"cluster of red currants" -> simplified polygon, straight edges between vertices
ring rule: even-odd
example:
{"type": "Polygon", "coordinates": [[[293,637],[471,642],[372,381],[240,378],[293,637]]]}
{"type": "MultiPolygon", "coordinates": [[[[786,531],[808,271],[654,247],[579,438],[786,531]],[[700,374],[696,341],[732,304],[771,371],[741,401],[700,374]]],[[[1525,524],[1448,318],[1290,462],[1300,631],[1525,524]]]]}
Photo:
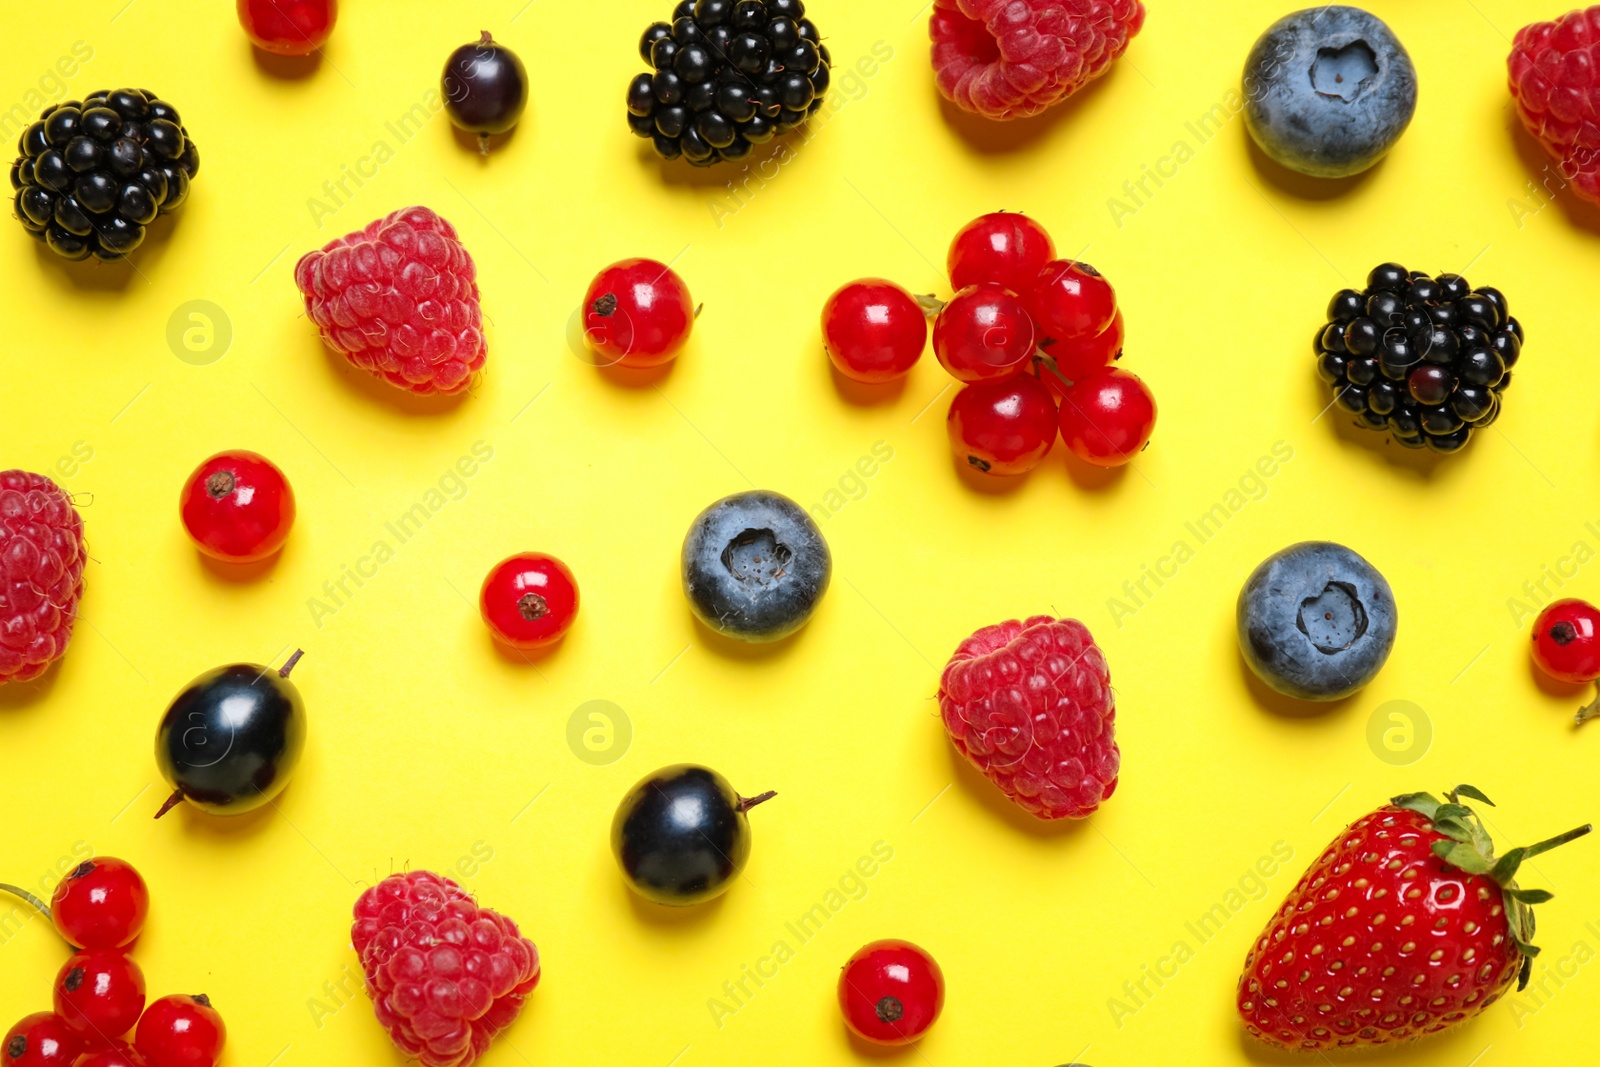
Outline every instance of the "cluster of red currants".
{"type": "Polygon", "coordinates": [[[0,1062],[7,1067],[216,1067],[227,1035],[223,1021],[205,996],[166,996],[147,1005],[144,974],[126,953],[143,929],[150,905],[144,880],[130,864],[107,856],[84,861],[58,884],[48,909],[29,895],[12,889],[46,912],[60,935],[78,951],[59,969],[53,988],[53,1011],[31,1014],[9,1029],[0,1048],[0,1062]]]}
{"type": "Polygon", "coordinates": [[[1157,412],[1152,393],[1136,375],[1111,365],[1121,356],[1125,330],[1112,285],[1087,263],[1056,259],[1052,238],[1037,222],[1019,213],[1001,212],[983,216],[962,229],[951,245],[947,265],[955,295],[947,304],[932,297],[916,298],[891,281],[868,279],[850,283],[833,294],[823,310],[822,329],[830,358],[843,376],[865,383],[883,383],[907,374],[920,358],[928,338],[927,316],[933,315],[932,344],[942,367],[964,384],[949,408],[948,428],[955,453],[974,468],[989,475],[1010,476],[1030,472],[1051,451],[1058,433],[1076,457],[1095,466],[1114,467],[1128,463],[1149,443],[1157,412]]]}

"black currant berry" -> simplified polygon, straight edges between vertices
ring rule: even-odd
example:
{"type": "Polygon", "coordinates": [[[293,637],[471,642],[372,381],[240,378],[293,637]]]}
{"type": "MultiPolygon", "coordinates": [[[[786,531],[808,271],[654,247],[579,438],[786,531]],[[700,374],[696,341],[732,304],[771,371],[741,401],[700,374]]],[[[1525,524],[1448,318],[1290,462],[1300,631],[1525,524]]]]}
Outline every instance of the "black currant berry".
{"type": "MultiPolygon", "coordinates": [[[[491,136],[503,134],[514,128],[525,110],[529,94],[527,73],[521,60],[512,50],[494,41],[490,32],[484,29],[478,41],[458,48],[447,59],[442,76],[441,89],[445,108],[453,124],[463,131],[477,135],[481,154],[487,155],[491,136]]],[[[630,112],[633,97],[630,90],[630,112]]]]}
{"type": "Polygon", "coordinates": [[[213,815],[239,815],[270,803],[284,788],[304,749],[306,725],[302,699],[288,676],[302,655],[297,650],[280,669],[251,664],[236,664],[213,669],[195,679],[169,706],[159,726],[156,742],[157,768],[175,790],[156,818],[185,801],[213,815]]]}
{"type": "Polygon", "coordinates": [[[746,812],[776,795],[771,791],[748,799],[739,796],[724,777],[705,767],[684,764],[666,767],[639,781],[625,797],[616,812],[611,829],[611,846],[627,883],[637,894],[657,904],[685,906],[701,903],[723,894],[746,865],[752,845],[746,812]]]}

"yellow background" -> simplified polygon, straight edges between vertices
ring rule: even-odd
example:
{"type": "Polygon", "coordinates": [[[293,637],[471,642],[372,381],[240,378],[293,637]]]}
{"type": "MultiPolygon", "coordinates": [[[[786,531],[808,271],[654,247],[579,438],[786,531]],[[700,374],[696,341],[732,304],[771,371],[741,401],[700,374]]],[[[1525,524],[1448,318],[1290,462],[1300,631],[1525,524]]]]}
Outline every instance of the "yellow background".
{"type": "MultiPolygon", "coordinates": [[[[816,1],[842,106],[756,177],[658,166],[622,122],[637,35],[671,0],[348,3],[320,66],[257,61],[225,0],[12,4],[0,50],[0,104],[22,103],[79,40],[93,50],[68,90],[150,85],[179,107],[204,161],[190,201],[127,268],[62,265],[7,222],[0,245],[6,328],[0,464],[58,473],[82,506],[92,558],[80,629],[63,664],[40,683],[0,692],[2,875],[36,885],[83,849],[132,859],[150,880],[155,911],[137,953],[154,994],[208,991],[230,1024],[229,1067],[398,1062],[358,988],[346,930],[360,887],[407,866],[459,872],[470,891],[520,922],[544,955],[544,982],[486,1064],[811,1064],[856,1062],[832,999],[838,967],[864,941],[900,935],[929,947],[949,978],[945,1017],[903,1064],[1273,1064],[1235,1025],[1232,990],[1246,948],[1282,894],[1341,825],[1396,792],[1472,781],[1498,800],[1493,829],[1521,844],[1599,815],[1593,771],[1600,734],[1569,729],[1577,692],[1542,688],[1528,665],[1524,583],[1562,571],[1567,592],[1600,596],[1600,533],[1592,329],[1600,216],[1561,193],[1547,206],[1527,188],[1545,164],[1510,112],[1503,67],[1515,27],[1561,6],[1510,0],[1374,0],[1416,58],[1423,95],[1415,123],[1389,160],[1361,180],[1311,186],[1262,163],[1237,116],[1205,144],[1186,126],[1230,99],[1249,45],[1289,2],[1153,3],[1146,30],[1111,76],[1042,120],[995,128],[949,112],[931,85],[922,0],[816,1]],[[1025,208],[1114,281],[1129,327],[1126,364],[1152,383],[1162,410],[1153,446],[1120,476],[1070,469],[1060,453],[1007,492],[974,488],[952,466],[942,423],[951,385],[929,353],[899,392],[842,397],[822,354],[816,312],[836,285],[868,274],[939,292],[948,239],[974,215],[1025,208]],[[1394,455],[1328,412],[1308,346],[1330,295],[1387,258],[1501,287],[1530,336],[1503,419],[1455,459],[1394,455]],[[932,700],[945,657],[972,629],[1008,617],[1053,610],[1088,622],[1112,664],[1126,770],[1117,795],[1088,823],[1037,827],[951,755],[932,700]],[[410,403],[326,356],[291,281],[300,254],[413,202],[451,218],[478,264],[491,354],[473,395],[456,404],[410,403]],[[1403,621],[1388,668],[1355,698],[1305,717],[1251,683],[1234,647],[1233,598],[1250,568],[1275,549],[1311,537],[1358,548],[1392,581],[1403,621]],[[166,701],[195,674],[222,662],[276,658],[297,645],[311,731],[307,757],[275,813],[225,822],[182,811],[160,822],[151,738],[166,701]],[[755,484],[820,508],[837,565],[832,589],[806,631],[768,655],[741,654],[696,629],[677,586],[680,537],[700,507],[755,484]],[[744,791],[779,790],[757,814],[747,877],[715,905],[684,916],[636,904],[618,878],[606,841],[615,802],[645,772],[684,759],[713,765],[744,791]],[[658,381],[617,382],[573,354],[566,327],[593,273],[634,254],[672,260],[706,310],[679,365],[658,381]],[[231,446],[269,454],[293,480],[301,515],[281,560],[243,581],[201,563],[176,520],[178,486],[203,456],[231,446]],[[527,61],[533,101],[516,135],[482,161],[437,113],[403,144],[387,127],[434,93],[445,53],[486,27],[527,61]],[[531,665],[495,652],[470,600],[493,562],[527,548],[558,553],[582,583],[583,615],[563,647],[531,665]],[[479,442],[493,457],[336,612],[314,622],[310,603],[479,442]],[[632,720],[632,750],[606,767],[580,762],[565,740],[569,716],[588,700],[614,701],[632,720]],[[232,347],[208,366],[174,358],[168,319],[188,300],[213,301],[232,323],[232,347]],[[1380,760],[1366,738],[1375,710],[1409,700],[1432,722],[1432,748],[1408,767],[1380,760]],[[894,853],[807,944],[785,931],[880,841],[894,853]],[[782,940],[796,952],[718,1028],[708,1003],[782,940]],[[1195,551],[1135,613],[1115,620],[1109,602],[1183,540],[1195,551]],[[1122,190],[1184,141],[1194,156],[1139,206],[1122,190]],[[370,174],[320,226],[308,202],[348,168],[370,174]],[[1232,517],[1203,545],[1184,526],[1221,502],[1232,517]],[[1185,928],[1218,903],[1229,920],[1204,944],[1185,928]],[[1293,456],[1259,483],[1246,476],[1281,441],[1293,456]],[[1248,875],[1277,846],[1294,857],[1261,885],[1248,875]],[[1169,975],[1137,1004],[1122,989],[1149,969],[1169,975]],[[893,456],[858,483],[849,474],[881,441],[893,456]]],[[[1577,940],[1600,947],[1600,844],[1584,842],[1539,860],[1526,882],[1555,888],[1541,938],[1571,977],[1395,1059],[1423,1065],[1572,1063],[1589,1054],[1599,977],[1569,959],[1577,940]]],[[[45,924],[10,924],[0,945],[0,1001],[12,1017],[43,1008],[62,951],[45,924]]]]}

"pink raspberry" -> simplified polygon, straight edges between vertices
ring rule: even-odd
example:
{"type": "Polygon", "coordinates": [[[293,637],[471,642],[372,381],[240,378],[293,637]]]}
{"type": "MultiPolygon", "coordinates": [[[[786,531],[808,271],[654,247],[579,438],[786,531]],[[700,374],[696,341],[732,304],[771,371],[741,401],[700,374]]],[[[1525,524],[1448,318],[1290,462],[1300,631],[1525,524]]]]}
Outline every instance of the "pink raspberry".
{"type": "Polygon", "coordinates": [[[64,653],[71,638],[84,585],[84,570],[87,559],[82,520],[65,492],[48,477],[19,470],[0,471],[0,683],[35,680],[64,653]]]}
{"type": "Polygon", "coordinates": [[[943,95],[963,109],[993,119],[1011,119],[1035,115],[1060,102],[1104,72],[1122,54],[1144,23],[1145,10],[1140,0],[935,0],[930,29],[937,86],[943,95]]]}
{"type": "Polygon", "coordinates": [[[397,211],[302,257],[295,269],[295,280],[304,297],[309,317],[316,323],[325,342],[353,363],[401,388],[420,394],[455,394],[467,388],[472,375],[484,365],[486,350],[474,264],[450,224],[426,207],[412,207],[397,211]]]}
{"type": "Polygon", "coordinates": [[[362,962],[367,988],[379,1020],[399,1048],[428,1067],[467,1067],[486,1051],[494,1037],[514,1021],[540,978],[540,960],[535,944],[521,936],[514,921],[480,906],[456,883],[429,871],[392,875],[363,893],[355,904],[352,943],[362,962]]]}
{"type": "Polygon", "coordinates": [[[1518,32],[1509,61],[1511,91],[1524,126],[1560,166],[1561,175],[1569,181],[1575,193],[1586,200],[1600,204],[1600,5],[1572,12],[1555,21],[1530,24],[1518,32]]]}
{"type": "Polygon", "coordinates": [[[1080,622],[1035,615],[1024,622],[1010,621],[980,629],[957,648],[942,676],[939,698],[943,720],[954,746],[1013,801],[1040,819],[1085,818],[1115,791],[1121,756],[1114,739],[1115,706],[1106,660],[1087,629],[1080,622]]]}

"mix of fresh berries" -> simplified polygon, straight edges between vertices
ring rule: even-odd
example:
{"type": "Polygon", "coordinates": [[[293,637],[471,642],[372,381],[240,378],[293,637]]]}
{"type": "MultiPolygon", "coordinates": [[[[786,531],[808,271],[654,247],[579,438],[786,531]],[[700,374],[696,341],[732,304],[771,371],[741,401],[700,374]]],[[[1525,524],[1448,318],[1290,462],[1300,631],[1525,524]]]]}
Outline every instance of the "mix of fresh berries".
{"type": "Polygon", "coordinates": [[[686,283],[667,265],[648,258],[631,258],[607,266],[593,279],[584,299],[584,339],[599,366],[618,366],[635,369],[654,367],[673,361],[686,344],[700,309],[694,306],[686,283]]]}
{"type": "Polygon", "coordinates": [[[574,623],[579,606],[579,592],[574,574],[562,561],[548,554],[529,552],[511,556],[497,565],[486,577],[481,588],[479,602],[481,615],[494,637],[514,649],[531,650],[545,647],[561,640],[574,623]]]}
{"type": "Polygon", "coordinates": [[[475,266],[451,224],[424,206],[401,209],[302,257],[293,272],[308,312],[328,346],[357,366],[402,389],[421,394],[454,394],[464,391],[485,362],[486,351],[475,266]]]}
{"type": "Polygon", "coordinates": [[[933,67],[939,92],[962,109],[990,119],[1007,120],[1035,115],[1057,104],[1105,72],[1123,54],[1144,23],[1146,11],[1140,0],[934,0],[930,29],[933,67]]]}
{"type": "Polygon", "coordinates": [[[117,260],[134,250],[144,239],[148,224],[183,204],[199,166],[198,152],[175,108],[148,90],[126,89],[103,91],[48,107],[20,136],[19,157],[10,169],[17,216],[30,234],[67,260],[117,260]]]}
{"type": "Polygon", "coordinates": [[[1318,372],[1341,409],[1357,417],[1357,425],[1391,435],[1403,447],[1447,453],[1460,452],[1474,431],[1489,426],[1500,416],[1502,393],[1509,385],[1526,336],[1519,321],[1509,315],[1507,300],[1499,290],[1487,287],[1473,288],[1462,275],[1446,273],[1435,277],[1388,262],[1373,269],[1364,290],[1343,289],[1330,302],[1327,321],[1314,340],[1318,372]]]}
{"type": "Polygon", "coordinates": [[[491,137],[509,132],[518,122],[527,104],[529,93],[527,72],[520,58],[509,48],[494,41],[490,31],[483,30],[479,41],[457,48],[447,60],[441,82],[443,105],[456,128],[477,135],[481,154],[487,154],[491,137]]]}
{"type": "Polygon", "coordinates": [[[835,368],[846,377],[866,384],[882,384],[906,375],[920,358],[927,343],[928,329],[925,310],[915,297],[891,281],[873,278],[848,283],[836,291],[823,306],[821,325],[825,348],[835,368]]]}
{"type": "Polygon", "coordinates": [[[110,857],[98,857],[83,862],[58,885],[48,906],[22,889],[0,885],[47,915],[63,938],[79,950],[62,965],[53,983],[53,1011],[28,1015],[11,1028],[0,1047],[0,1067],[217,1067],[225,1040],[226,1027],[206,996],[168,996],[147,1005],[144,974],[127,953],[142,930],[149,908],[148,891],[142,878],[129,863],[110,857]]]}
{"type": "Polygon", "coordinates": [[[846,1025],[853,1034],[875,1045],[900,1046],[914,1042],[932,1026],[942,1011],[945,995],[945,981],[939,965],[926,951],[909,942],[890,938],[869,943],[855,953],[841,970],[837,994],[846,1025]]]}
{"type": "Polygon", "coordinates": [[[322,47],[330,37],[337,19],[338,0],[237,0],[237,12],[240,22],[252,44],[266,52],[290,56],[305,56],[322,47]]]}
{"type": "Polygon", "coordinates": [[[48,477],[19,470],[0,471],[0,683],[33,681],[65,653],[73,632],[83,588],[87,557],[82,520],[67,494],[48,477]]]}
{"type": "Polygon", "coordinates": [[[367,990],[378,1019],[398,1048],[427,1067],[466,1067],[487,1051],[494,1037],[513,1023],[540,978],[540,960],[535,944],[521,935],[515,922],[491,909],[483,908],[455,882],[425,870],[392,875],[362,893],[355,905],[351,940],[362,966],[367,990]]]}
{"type": "Polygon", "coordinates": [[[1592,203],[1600,203],[1600,129],[1595,119],[1600,110],[1600,5],[1573,11],[1557,19],[1529,24],[1517,33],[1508,62],[1511,92],[1523,125],[1558,165],[1575,194],[1592,203]]]}
{"type": "Polygon", "coordinates": [[[208,556],[229,563],[248,563],[263,560],[278,552],[286,541],[296,514],[295,496],[283,472],[267,458],[248,450],[231,450],[215,454],[200,464],[187,480],[180,498],[180,514],[185,529],[197,548],[208,556]]]}
{"type": "MultiPolygon", "coordinates": [[[[1572,684],[1588,684],[1600,680],[1600,609],[1585,601],[1574,598],[1563,598],[1550,603],[1538,615],[1532,631],[1532,658],[1540,670],[1556,680],[1572,684]]],[[[1600,716],[1600,696],[1579,710],[1575,720],[1580,724],[1600,716]]]]}
{"type": "Polygon", "coordinates": [[[269,804],[287,785],[305,746],[306,714],[298,689],[288,677],[304,653],[296,650],[279,669],[244,662],[216,668],[195,678],[172,702],[158,726],[155,748],[158,771],[174,790],[154,817],[159,819],[183,801],[211,815],[236,816],[269,804]]]}
{"type": "Polygon", "coordinates": [[[1238,988],[1237,1006],[1248,1032],[1268,1044],[1291,1051],[1316,1052],[1393,1043],[1450,1029],[1482,1013],[1514,985],[1525,987],[1535,953],[1532,905],[1550,899],[1550,892],[1519,888],[1515,879],[1520,863],[1590,832],[1588,826],[1498,857],[1480,818],[1461,799],[1490,803],[1480,791],[1464,785],[1446,794],[1446,803],[1426,793],[1404,795],[1353,823],[1325,850],[1290,893],[1249,952],[1238,988]]]}
{"type": "Polygon", "coordinates": [[[661,905],[683,907],[702,903],[726,892],[747,863],[751,849],[751,833],[746,815],[751,809],[777,796],[772,790],[749,798],[740,796],[725,777],[704,766],[682,764],[665,767],[641,779],[620,802],[611,826],[612,850],[628,887],[646,899],[661,905]]]}
{"type": "Polygon", "coordinates": [[[1036,616],[984,627],[959,645],[943,672],[938,696],[943,722],[954,746],[1013,801],[1039,819],[1086,818],[1115,792],[1121,754],[1114,738],[1115,704],[1106,659],[1085,626],[1076,620],[1036,616]]]}
{"type": "Polygon", "coordinates": [[[652,23],[640,40],[640,55],[654,70],[636,75],[627,89],[628,124],[636,135],[650,140],[663,160],[682,158],[696,167],[746,158],[755,146],[791,132],[822,107],[831,78],[831,58],[815,24],[806,16],[803,0],[681,0],[674,9],[673,21],[652,23]]]}

